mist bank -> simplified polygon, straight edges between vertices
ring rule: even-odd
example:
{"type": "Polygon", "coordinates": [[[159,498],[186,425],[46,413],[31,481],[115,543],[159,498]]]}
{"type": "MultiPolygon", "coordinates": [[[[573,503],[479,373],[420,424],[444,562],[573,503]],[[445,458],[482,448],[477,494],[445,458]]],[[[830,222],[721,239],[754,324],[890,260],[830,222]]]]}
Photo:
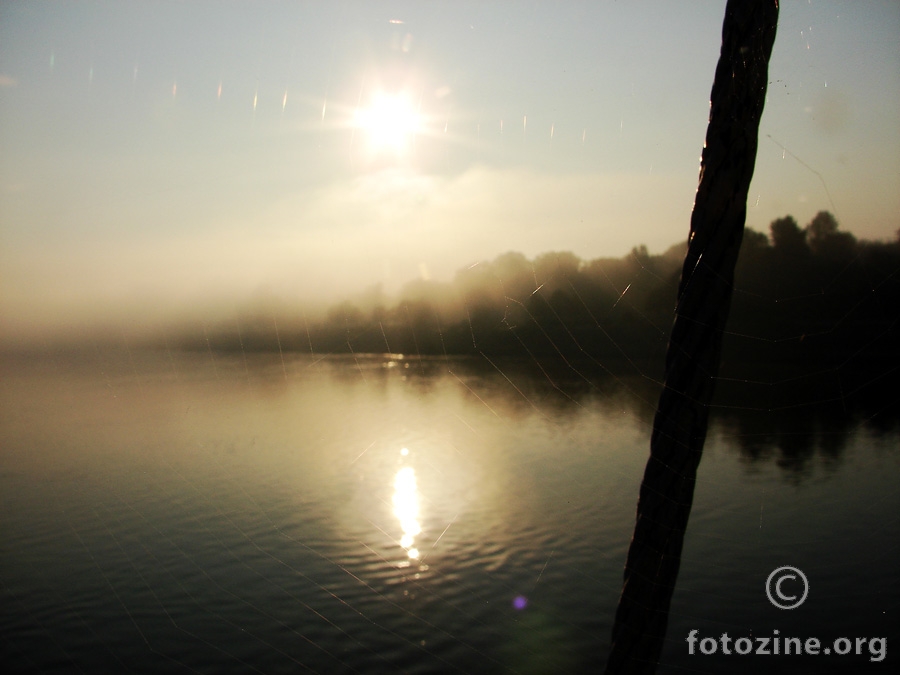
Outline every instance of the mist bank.
{"type": "Polygon", "coordinates": [[[10,224],[0,251],[0,344],[69,340],[90,333],[146,334],[149,329],[198,321],[228,320],[248,307],[269,304],[314,314],[378,282],[393,302],[405,281],[417,277],[450,281],[459,267],[515,249],[531,257],[552,249],[573,250],[586,258],[625,255],[636,242],[647,242],[655,252],[675,241],[689,219],[697,171],[640,173],[616,171],[556,174],[519,167],[501,168],[479,163],[453,175],[428,174],[409,167],[384,167],[314,184],[296,183],[292,172],[250,169],[239,186],[216,171],[218,189],[227,184],[228,198],[216,198],[187,179],[167,178],[180,186],[162,199],[156,191],[141,199],[127,183],[95,195],[93,208],[84,204],[78,182],[40,226],[29,212],[9,212],[10,224]]]}
{"type": "MultiPolygon", "coordinates": [[[[662,364],[672,320],[685,245],[677,245],[658,255],[650,255],[645,246],[637,246],[625,257],[584,260],[569,252],[549,252],[530,259],[516,251],[458,270],[451,282],[419,280],[410,282],[392,299],[377,285],[318,314],[272,305],[242,312],[224,322],[183,326],[170,330],[165,343],[171,347],[228,351],[293,351],[320,354],[392,353],[413,356],[471,355],[520,358],[564,365],[570,359],[605,364],[637,362],[662,364]]],[[[895,367],[900,315],[900,242],[866,242],[840,230],[832,215],[822,211],[803,229],[789,216],[772,221],[769,235],[747,229],[736,271],[735,289],[723,354],[725,370],[738,377],[752,376],[754,364],[764,363],[788,367],[793,363],[814,361],[826,369],[855,360],[884,360],[895,367]]]]}
{"type": "MultiPolygon", "coordinates": [[[[584,260],[570,252],[550,252],[530,258],[514,251],[458,270],[449,282],[415,279],[390,296],[379,284],[332,305],[303,305],[264,293],[239,306],[192,314],[164,323],[140,319],[69,336],[67,347],[122,346],[226,352],[298,352],[310,354],[402,354],[409,357],[475,356],[481,359],[521,359],[549,372],[574,371],[569,365],[578,362],[579,373],[590,364],[598,370],[624,370],[660,378],[686,245],[681,243],[660,254],[650,254],[645,246],[636,246],[625,257],[584,260]]],[[[790,215],[771,222],[768,235],[747,228],[736,270],[735,289],[723,350],[723,374],[744,381],[755,380],[763,368],[771,368],[775,380],[786,380],[812,372],[823,373],[849,389],[874,379],[873,370],[896,370],[900,328],[900,237],[892,242],[864,242],[841,230],[831,213],[820,212],[802,229],[790,215]]]]}

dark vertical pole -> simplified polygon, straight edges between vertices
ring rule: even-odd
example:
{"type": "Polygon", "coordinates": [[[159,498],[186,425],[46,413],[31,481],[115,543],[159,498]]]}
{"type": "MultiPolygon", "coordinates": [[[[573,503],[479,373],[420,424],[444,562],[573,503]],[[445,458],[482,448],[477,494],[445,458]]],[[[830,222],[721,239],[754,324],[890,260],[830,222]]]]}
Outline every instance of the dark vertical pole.
{"type": "Polygon", "coordinates": [[[665,384],[654,421],[649,458],[640,491],[635,529],[627,558],[622,591],[613,627],[612,648],[605,673],[654,673],[665,637],[669,607],[679,568],[682,545],[692,503],[696,474],[706,436],[709,406],[718,369],[723,331],[731,301],[734,270],[743,234],[747,196],[756,157],[759,123],[765,101],[769,60],[775,36],[778,13],[778,0],[728,0],[724,19],[722,48],[712,89],[709,124],[701,161],[700,178],[691,220],[688,250],[682,271],[674,323],[666,357],[665,384]]]}

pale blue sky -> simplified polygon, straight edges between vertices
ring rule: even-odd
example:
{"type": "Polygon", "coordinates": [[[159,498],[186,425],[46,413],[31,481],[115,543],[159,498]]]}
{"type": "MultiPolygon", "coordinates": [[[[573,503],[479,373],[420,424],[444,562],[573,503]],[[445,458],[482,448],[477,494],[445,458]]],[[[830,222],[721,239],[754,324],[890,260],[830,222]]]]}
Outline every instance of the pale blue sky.
{"type": "MultiPolygon", "coordinates": [[[[206,306],[232,307],[263,291],[292,301],[350,293],[380,282],[389,290],[421,274],[442,280],[465,264],[516,249],[530,256],[550,250],[570,250],[584,258],[622,255],[639,243],[657,252],[686,237],[726,2],[658,2],[334,3],[214,2],[6,2],[0,5],[0,306],[7,331],[27,332],[138,313],[157,318],[206,306]],[[367,156],[365,132],[352,126],[354,115],[379,90],[410,93],[426,123],[403,158],[367,156]]],[[[748,225],[764,231],[772,219],[790,213],[803,225],[820,209],[834,210],[843,227],[866,239],[892,239],[900,218],[900,3],[797,0],[783,2],[748,216],[748,225]]]]}

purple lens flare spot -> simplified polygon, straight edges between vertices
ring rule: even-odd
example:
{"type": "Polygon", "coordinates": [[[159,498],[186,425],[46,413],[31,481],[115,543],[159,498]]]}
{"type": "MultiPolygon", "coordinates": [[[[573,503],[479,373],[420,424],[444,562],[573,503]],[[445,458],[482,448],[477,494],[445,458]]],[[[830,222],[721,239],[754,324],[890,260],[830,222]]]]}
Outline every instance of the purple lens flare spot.
{"type": "Polygon", "coordinates": [[[517,610],[522,610],[526,608],[528,601],[526,597],[522,595],[517,595],[513,600],[513,607],[517,610]]]}

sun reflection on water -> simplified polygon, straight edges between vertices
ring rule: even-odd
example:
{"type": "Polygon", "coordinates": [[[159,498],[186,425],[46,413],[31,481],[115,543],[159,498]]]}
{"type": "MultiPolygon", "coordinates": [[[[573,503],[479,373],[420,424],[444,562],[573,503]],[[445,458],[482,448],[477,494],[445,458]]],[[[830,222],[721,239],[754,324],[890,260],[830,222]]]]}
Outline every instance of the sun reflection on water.
{"type": "MultiPolygon", "coordinates": [[[[395,515],[399,519],[402,531],[400,545],[406,549],[408,557],[413,561],[419,558],[419,551],[414,545],[416,536],[421,533],[421,526],[419,522],[419,505],[418,492],[415,471],[412,467],[405,466],[398,471],[394,479],[394,492],[392,500],[395,515]]],[[[407,448],[402,448],[401,455],[406,456],[410,453],[407,448]]]]}

